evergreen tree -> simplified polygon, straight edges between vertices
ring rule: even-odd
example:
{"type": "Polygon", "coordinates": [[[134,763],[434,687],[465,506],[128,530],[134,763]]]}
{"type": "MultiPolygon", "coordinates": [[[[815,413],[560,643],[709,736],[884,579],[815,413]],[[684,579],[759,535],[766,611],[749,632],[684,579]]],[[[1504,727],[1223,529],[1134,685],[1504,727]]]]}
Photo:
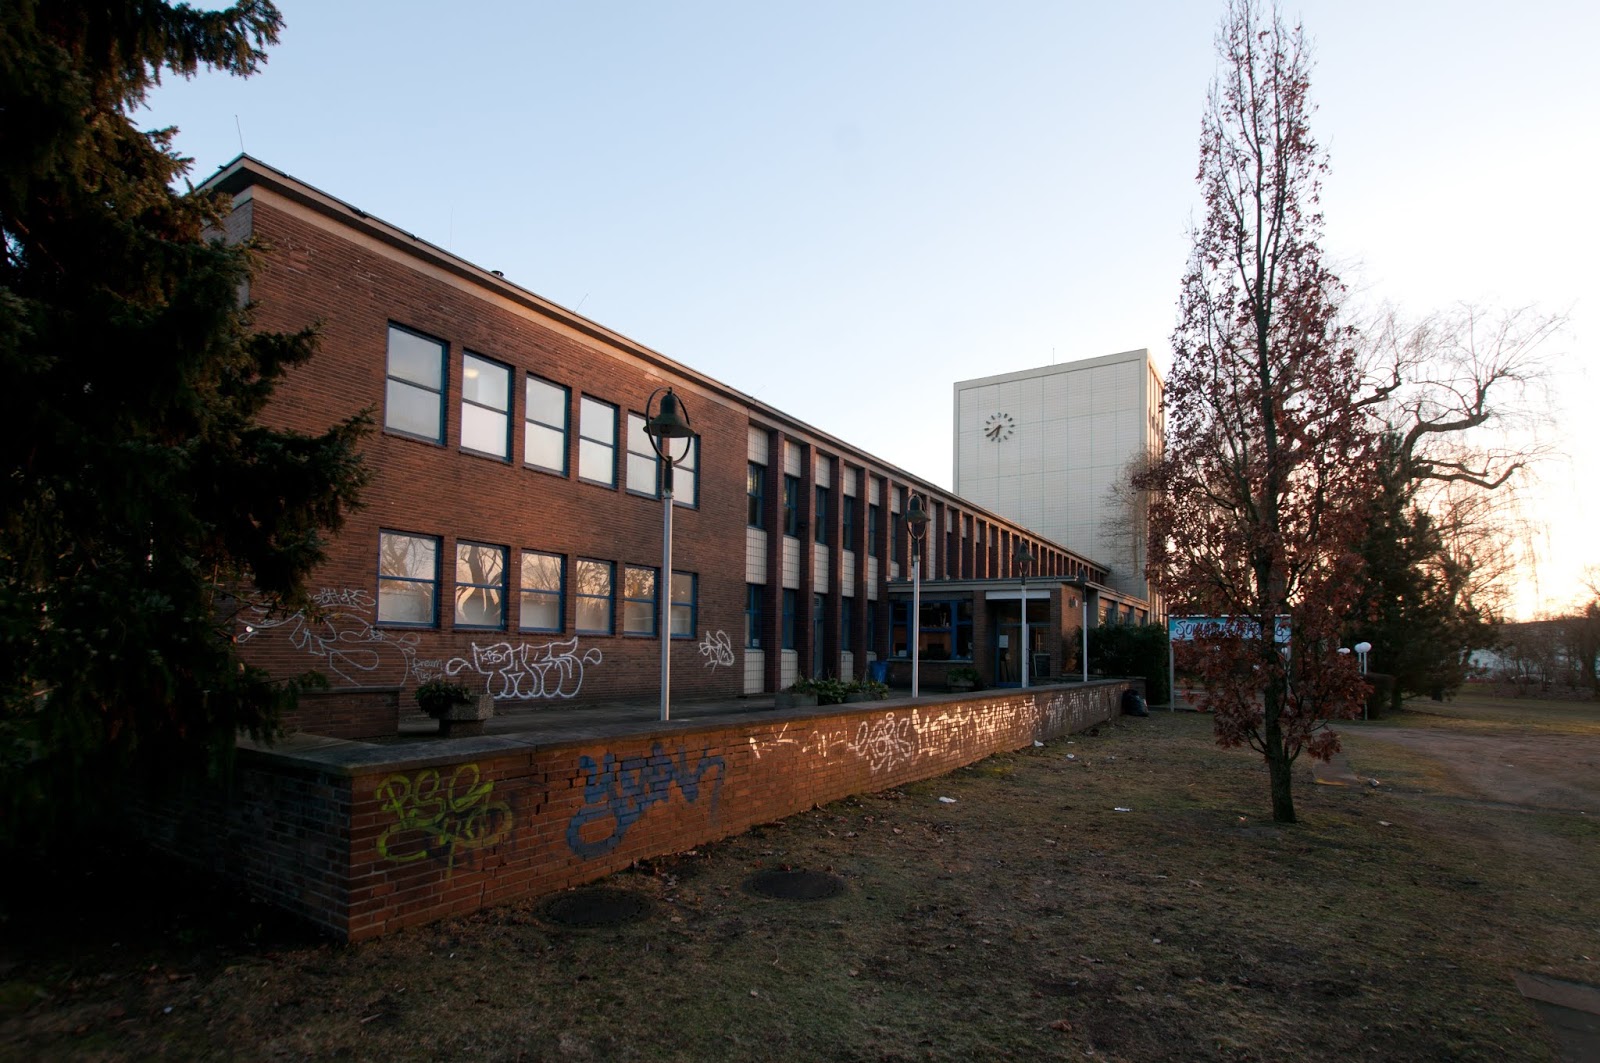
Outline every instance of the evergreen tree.
{"type": "Polygon", "coordinates": [[[312,354],[313,336],[253,333],[245,291],[252,250],[219,240],[223,203],[171,191],[189,165],[171,147],[172,130],[142,132],[128,116],[163,73],[190,76],[204,68],[246,77],[258,68],[282,23],[266,0],[245,0],[219,13],[160,3],[9,0],[0,9],[0,363],[4,466],[0,497],[0,840],[18,843],[45,837],[62,816],[91,817],[130,783],[179,776],[225,763],[238,729],[267,734],[294,690],[242,665],[231,647],[228,591],[246,587],[291,602],[365,480],[355,449],[366,420],[354,419],[317,436],[270,430],[256,421],[279,376],[312,354]]]}
{"type": "Polygon", "coordinates": [[[1392,433],[1383,440],[1367,534],[1361,548],[1367,575],[1345,642],[1348,646],[1364,640],[1371,644],[1370,669],[1394,676],[1390,705],[1397,709],[1408,695],[1443,696],[1458,689],[1464,679],[1470,650],[1491,643],[1491,621],[1474,603],[1469,589],[1473,558],[1452,556],[1431,514],[1416,503],[1417,479],[1408,475],[1400,438],[1392,433]]]}

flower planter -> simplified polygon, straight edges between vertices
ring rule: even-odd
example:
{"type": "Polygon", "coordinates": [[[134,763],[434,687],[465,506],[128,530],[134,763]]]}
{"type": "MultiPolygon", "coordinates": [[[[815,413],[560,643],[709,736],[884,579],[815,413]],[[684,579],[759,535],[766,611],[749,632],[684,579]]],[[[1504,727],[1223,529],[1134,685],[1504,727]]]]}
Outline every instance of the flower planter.
{"type": "Polygon", "coordinates": [[[845,696],[845,703],[858,703],[872,701],[877,699],[875,695],[871,693],[863,691],[852,691],[845,696]]]}
{"type": "Polygon", "coordinates": [[[484,694],[469,702],[453,702],[439,715],[441,736],[450,737],[465,737],[483,734],[485,722],[494,715],[494,697],[484,694]]]}
{"type": "Polygon", "coordinates": [[[777,692],[775,696],[774,709],[781,709],[804,707],[815,707],[819,703],[816,693],[807,692],[801,693],[785,690],[777,692]]]}

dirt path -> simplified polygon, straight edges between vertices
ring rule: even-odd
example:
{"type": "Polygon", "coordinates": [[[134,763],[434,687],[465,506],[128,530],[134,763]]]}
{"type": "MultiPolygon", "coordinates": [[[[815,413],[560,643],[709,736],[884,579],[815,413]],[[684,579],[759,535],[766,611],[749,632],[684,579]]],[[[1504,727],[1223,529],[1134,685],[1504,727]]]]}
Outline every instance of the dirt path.
{"type": "MultiPolygon", "coordinates": [[[[1458,779],[1488,800],[1533,809],[1556,811],[1580,811],[1600,815],[1600,738],[1572,735],[1517,735],[1471,734],[1424,728],[1374,729],[1361,731],[1359,740],[1391,743],[1434,758],[1458,779]]],[[[1357,773],[1362,772],[1359,749],[1349,751],[1357,773]]]]}

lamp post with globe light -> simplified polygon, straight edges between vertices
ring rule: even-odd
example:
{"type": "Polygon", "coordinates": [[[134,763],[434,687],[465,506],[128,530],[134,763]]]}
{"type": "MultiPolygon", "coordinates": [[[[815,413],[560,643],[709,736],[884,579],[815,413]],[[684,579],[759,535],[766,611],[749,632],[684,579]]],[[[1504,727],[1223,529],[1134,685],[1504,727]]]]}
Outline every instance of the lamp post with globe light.
{"type": "Polygon", "coordinates": [[[922,497],[913,493],[908,500],[905,518],[911,540],[913,596],[910,632],[911,644],[911,675],[912,697],[918,698],[920,690],[919,683],[920,661],[920,548],[929,518],[922,497]]]}
{"type": "Polygon", "coordinates": [[[1028,610],[1027,587],[1028,568],[1035,559],[1026,542],[1019,542],[1014,553],[1014,560],[1019,570],[1021,582],[1021,643],[1020,650],[1021,658],[1020,685],[1022,689],[1027,689],[1029,685],[1030,650],[1028,623],[1028,610]]]}
{"type": "Polygon", "coordinates": [[[672,547],[673,489],[673,472],[675,465],[686,459],[693,444],[693,432],[686,409],[669,386],[653,392],[646,404],[646,422],[644,430],[660,460],[660,493],[663,500],[663,557],[661,574],[657,580],[659,612],[658,633],[661,643],[659,720],[670,720],[670,683],[672,547]],[[673,454],[673,440],[686,440],[681,454],[673,454]],[[651,407],[660,396],[659,406],[652,414],[651,407]]]}

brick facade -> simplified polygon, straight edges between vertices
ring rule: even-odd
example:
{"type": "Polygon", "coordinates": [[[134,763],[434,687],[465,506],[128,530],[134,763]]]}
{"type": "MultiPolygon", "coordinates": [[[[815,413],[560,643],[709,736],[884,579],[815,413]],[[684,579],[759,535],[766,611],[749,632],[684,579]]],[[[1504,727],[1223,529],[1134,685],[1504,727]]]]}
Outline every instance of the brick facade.
{"type": "MultiPolygon", "coordinates": [[[[663,387],[678,394],[698,436],[695,498],[673,510],[673,570],[695,577],[692,631],[672,639],[673,695],[680,699],[726,698],[776,690],[796,676],[856,675],[891,652],[891,602],[908,598],[911,554],[903,507],[909,494],[922,495],[933,518],[923,542],[923,580],[970,581],[1014,576],[1011,549],[1026,540],[1039,560],[1029,578],[1055,579],[1057,600],[1072,576],[1097,581],[1104,573],[1092,563],[670,359],[246,157],[207,183],[234,198],[226,236],[257,241],[262,252],[249,289],[258,327],[275,330],[318,329],[318,354],[284,378],[266,415],[276,425],[315,433],[365,410],[377,425],[362,447],[373,480],[313,579],[314,607],[288,617],[245,608],[235,632],[242,655],[281,677],[319,670],[336,689],[395,688],[399,707],[371,698],[372,720],[348,718],[359,699],[305,706],[294,725],[348,737],[382,733],[415,707],[412,693],[422,680],[443,676],[496,698],[501,709],[658,696],[661,633],[630,634],[622,630],[627,567],[655,571],[656,608],[671,584],[661,565],[662,506],[653,492],[628,489],[628,424],[663,387]],[[562,473],[524,461],[527,442],[550,434],[529,420],[528,386],[564,388],[562,473]],[[519,588],[523,558],[560,557],[566,575],[557,624],[532,624],[539,600],[525,608],[519,588]],[[611,565],[611,626],[597,633],[578,624],[577,569],[587,561],[611,565]],[[587,399],[615,409],[611,484],[583,477],[587,399]],[[433,352],[443,377],[424,389],[395,374],[390,331],[433,352]],[[747,528],[747,475],[752,433],[766,440],[765,529],[747,528]],[[760,582],[763,663],[747,681],[743,637],[749,583],[760,582]],[[468,375],[484,371],[506,383],[502,407],[475,406],[468,375]],[[407,624],[391,609],[397,589],[432,599],[432,614],[407,624]],[[436,565],[428,579],[398,580],[381,544],[409,548],[407,573],[436,565]],[[799,535],[784,535],[784,476],[797,476],[799,535]],[[498,456],[469,445],[487,418],[505,428],[498,456]],[[397,412],[420,400],[429,431],[399,427],[397,412]],[[856,506],[854,542],[845,544],[841,512],[852,479],[856,506]],[[782,649],[785,587],[796,600],[792,650],[782,649]],[[866,548],[869,507],[878,506],[875,559],[866,548]],[[504,572],[497,590],[483,590],[483,573],[504,572]],[[457,602],[483,607],[498,597],[487,621],[457,602]],[[827,513],[816,514],[818,485],[828,492],[827,513]],[[764,536],[762,564],[751,536],[764,536]]],[[[995,675],[987,617],[974,626],[973,665],[995,675]]],[[[969,587],[975,608],[998,609],[969,587]]]]}

